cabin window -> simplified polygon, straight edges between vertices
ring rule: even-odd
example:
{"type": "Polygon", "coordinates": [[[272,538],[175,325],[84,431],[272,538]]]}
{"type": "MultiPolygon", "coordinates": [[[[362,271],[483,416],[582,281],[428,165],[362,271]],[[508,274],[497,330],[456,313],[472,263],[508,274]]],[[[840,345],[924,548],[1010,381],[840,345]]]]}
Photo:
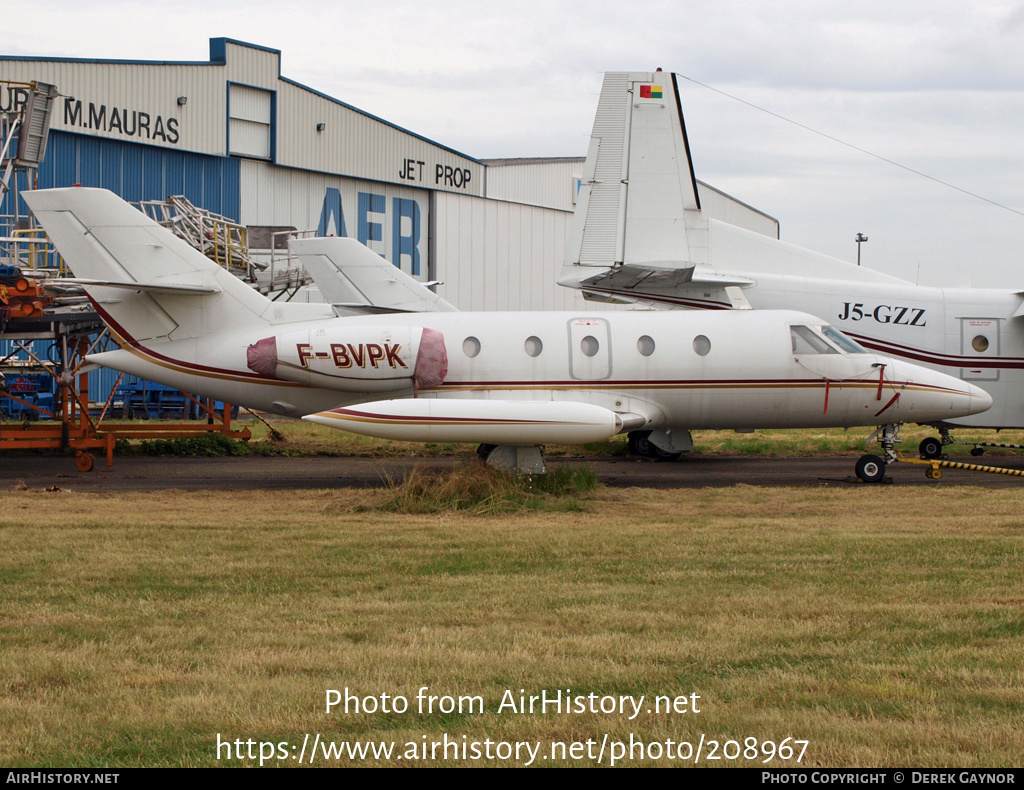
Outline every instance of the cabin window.
{"type": "Polygon", "coordinates": [[[600,345],[598,340],[594,337],[590,335],[586,335],[581,341],[581,349],[583,354],[588,357],[594,357],[598,352],[600,345]]]}
{"type": "Polygon", "coordinates": [[[711,341],[707,336],[699,335],[693,339],[693,347],[695,352],[700,356],[705,356],[711,351],[711,341]]]}
{"type": "Polygon", "coordinates": [[[640,337],[637,342],[637,347],[640,354],[645,357],[650,357],[653,353],[655,349],[655,341],[649,336],[645,335],[640,337]]]}
{"type": "Polygon", "coordinates": [[[987,351],[990,345],[988,338],[982,335],[978,335],[973,338],[971,345],[975,352],[980,353],[987,351]]]}
{"type": "Polygon", "coordinates": [[[534,358],[540,355],[543,349],[542,341],[537,336],[530,336],[525,342],[525,350],[529,357],[534,357],[534,358]]]}
{"type": "Polygon", "coordinates": [[[481,343],[476,337],[470,336],[465,339],[463,343],[463,350],[465,355],[470,358],[474,358],[481,352],[481,343]]]}
{"type": "Polygon", "coordinates": [[[810,327],[802,325],[791,325],[792,350],[794,354],[838,354],[839,352],[828,343],[824,338],[813,331],[810,327]]]}

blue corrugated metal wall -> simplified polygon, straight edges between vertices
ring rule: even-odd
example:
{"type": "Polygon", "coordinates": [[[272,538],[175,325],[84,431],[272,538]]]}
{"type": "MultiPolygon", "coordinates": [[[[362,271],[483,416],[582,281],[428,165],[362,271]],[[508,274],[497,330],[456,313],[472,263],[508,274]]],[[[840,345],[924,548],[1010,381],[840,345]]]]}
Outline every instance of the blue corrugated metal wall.
{"type": "MultiPolygon", "coordinates": [[[[183,195],[197,206],[237,220],[240,213],[240,168],[238,159],[203,155],[56,131],[51,131],[45,159],[38,169],[38,188],[64,187],[78,184],[109,189],[128,201],[162,200],[171,195],[183,195]]],[[[90,400],[102,402],[106,400],[118,376],[118,372],[104,369],[89,373],[90,400]]],[[[9,193],[0,202],[0,216],[14,214],[9,193]]],[[[33,343],[33,352],[45,359],[49,356],[46,343],[33,343]]],[[[12,352],[12,343],[0,341],[0,360],[12,352]]],[[[27,207],[22,199],[17,214],[22,218],[27,217],[27,207]]],[[[22,179],[19,183],[19,190],[30,188],[22,179]]],[[[8,228],[0,228],[0,235],[10,232],[8,228]]]]}
{"type": "MultiPolygon", "coordinates": [[[[239,160],[235,158],[209,156],[75,134],[53,131],[50,136],[45,160],[38,169],[38,188],[64,187],[76,184],[109,189],[129,201],[162,200],[171,195],[183,195],[197,206],[238,220],[240,212],[240,174],[239,160]]],[[[0,202],[0,215],[14,214],[9,195],[0,202]]],[[[18,214],[23,217],[28,213],[24,201],[20,201],[18,214]]],[[[18,188],[27,188],[22,180],[18,188]]]]}

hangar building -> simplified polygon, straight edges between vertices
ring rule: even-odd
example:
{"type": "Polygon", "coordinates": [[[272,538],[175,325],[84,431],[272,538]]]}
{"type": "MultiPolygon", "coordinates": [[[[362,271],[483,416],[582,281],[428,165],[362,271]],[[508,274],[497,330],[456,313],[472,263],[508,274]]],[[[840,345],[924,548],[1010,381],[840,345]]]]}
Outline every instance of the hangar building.
{"type": "MultiPolygon", "coordinates": [[[[0,56],[0,80],[51,83],[61,93],[53,108],[49,146],[35,177],[38,188],[77,185],[106,187],[129,201],[158,201],[174,194],[247,226],[353,236],[416,278],[440,282],[438,293],[461,310],[575,309],[579,293],[556,285],[584,158],[481,160],[425,138],[282,76],[280,51],[226,38],[213,38],[206,62],[123,61],[0,56]]],[[[778,238],[777,221],[701,183],[701,200],[717,218],[778,238]]],[[[28,94],[23,88],[0,83],[0,111],[16,110],[28,94]]],[[[25,205],[10,194],[0,204],[9,226],[26,215],[25,205]]]]}

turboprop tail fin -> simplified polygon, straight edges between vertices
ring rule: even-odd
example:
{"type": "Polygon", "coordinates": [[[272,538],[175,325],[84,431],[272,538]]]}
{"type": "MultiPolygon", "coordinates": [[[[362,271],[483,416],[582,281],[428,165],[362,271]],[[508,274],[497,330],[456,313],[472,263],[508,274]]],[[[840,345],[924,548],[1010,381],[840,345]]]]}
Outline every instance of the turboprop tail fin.
{"type": "MultiPolygon", "coordinates": [[[[750,306],[740,290],[754,287],[759,275],[896,283],[902,280],[788,244],[749,225],[742,227],[725,220],[737,202],[700,183],[706,204],[702,208],[681,107],[678,79],[676,74],[619,72],[605,74],[566,256],[558,283],[582,290],[586,298],[609,301],[644,302],[676,307],[727,309],[750,306]]],[[[735,215],[742,218],[748,210],[760,214],[749,207],[735,215]]]]}
{"type": "Polygon", "coordinates": [[[658,266],[660,262],[703,262],[706,258],[706,225],[701,221],[700,204],[674,73],[607,73],[604,79],[562,275],[575,280],[590,267],[609,267],[631,263],[658,266]]]}

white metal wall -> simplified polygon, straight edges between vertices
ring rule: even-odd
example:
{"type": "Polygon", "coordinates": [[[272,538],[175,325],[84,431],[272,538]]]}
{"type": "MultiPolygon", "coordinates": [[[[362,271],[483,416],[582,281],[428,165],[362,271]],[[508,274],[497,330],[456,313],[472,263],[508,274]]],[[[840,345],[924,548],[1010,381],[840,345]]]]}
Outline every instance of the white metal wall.
{"type": "Polygon", "coordinates": [[[309,230],[325,235],[344,235],[362,240],[369,247],[417,279],[426,280],[428,273],[430,206],[429,193],[423,190],[278,167],[253,160],[243,160],[240,169],[240,222],[246,225],[292,226],[301,231],[309,230]]]}
{"type": "Polygon", "coordinates": [[[453,191],[462,194],[482,195],[484,190],[484,166],[479,162],[331,100],[309,89],[282,81],[278,85],[278,163],[285,166],[345,174],[368,179],[399,183],[414,187],[453,191]],[[323,124],[323,131],[317,131],[318,124],[323,124]]]}
{"type": "Polygon", "coordinates": [[[582,175],[585,157],[570,158],[484,160],[487,166],[486,177],[486,197],[570,211],[574,208],[579,179],[582,175]]]}
{"type": "Polygon", "coordinates": [[[437,288],[438,294],[461,310],[555,310],[596,309],[591,303],[585,303],[578,291],[558,286],[556,281],[562,266],[565,246],[572,220],[570,212],[482,198],[436,193],[433,208],[437,278],[444,283],[437,288]]]}

